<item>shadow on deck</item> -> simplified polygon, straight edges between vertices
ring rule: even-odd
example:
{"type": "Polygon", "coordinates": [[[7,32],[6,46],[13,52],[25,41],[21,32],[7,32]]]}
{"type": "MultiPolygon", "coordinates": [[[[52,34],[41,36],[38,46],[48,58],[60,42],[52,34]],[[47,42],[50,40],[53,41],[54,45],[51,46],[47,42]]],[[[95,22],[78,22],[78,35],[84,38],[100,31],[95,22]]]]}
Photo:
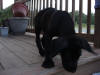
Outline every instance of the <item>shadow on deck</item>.
{"type": "MultiPolygon", "coordinates": [[[[26,33],[26,35],[22,36],[13,36],[11,35],[7,37],[0,37],[0,63],[1,61],[0,66],[0,75],[74,75],[71,73],[69,73],[64,70],[63,70],[60,59],[61,60],[59,55],[54,58],[55,65],[57,65],[54,68],[50,69],[45,69],[41,67],[41,65],[44,59],[43,58],[39,56],[37,46],[36,48],[35,39],[35,35],[33,34],[26,33]]],[[[79,65],[78,69],[76,73],[73,74],[75,75],[91,75],[91,73],[100,71],[100,55],[96,56],[93,55],[87,52],[83,51],[82,55],[79,61],[79,65]]],[[[99,55],[100,53],[100,49],[95,49],[95,50],[99,55]]]]}

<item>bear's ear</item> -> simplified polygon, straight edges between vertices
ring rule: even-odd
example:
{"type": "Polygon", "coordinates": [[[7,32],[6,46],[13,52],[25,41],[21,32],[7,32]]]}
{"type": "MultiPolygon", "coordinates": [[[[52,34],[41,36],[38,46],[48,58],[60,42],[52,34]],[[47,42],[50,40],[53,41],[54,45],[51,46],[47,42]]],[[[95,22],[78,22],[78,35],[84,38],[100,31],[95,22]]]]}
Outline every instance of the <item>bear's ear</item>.
{"type": "Polygon", "coordinates": [[[77,41],[77,44],[80,48],[85,50],[94,54],[98,54],[94,52],[88,42],[85,38],[82,38],[77,36],[75,37],[77,41]]]}
{"type": "Polygon", "coordinates": [[[57,38],[52,40],[52,45],[53,49],[59,52],[68,47],[68,42],[65,38],[61,37],[57,38]]]}

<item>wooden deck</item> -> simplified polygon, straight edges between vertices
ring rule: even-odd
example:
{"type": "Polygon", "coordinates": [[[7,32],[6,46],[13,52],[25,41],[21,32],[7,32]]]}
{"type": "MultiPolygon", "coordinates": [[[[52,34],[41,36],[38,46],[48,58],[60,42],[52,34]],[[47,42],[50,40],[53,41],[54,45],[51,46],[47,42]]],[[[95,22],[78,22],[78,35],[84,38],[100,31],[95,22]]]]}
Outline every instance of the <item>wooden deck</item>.
{"type": "Polygon", "coordinates": [[[35,37],[23,36],[11,36],[7,37],[0,37],[0,61],[2,65],[2,67],[5,67],[2,69],[10,69],[14,68],[27,67],[33,64],[36,64],[40,62],[41,61],[41,57],[39,56],[38,51],[36,47],[36,45],[34,41],[35,41],[34,38],[35,37]]]}
{"type": "MultiPolygon", "coordinates": [[[[3,71],[13,70],[16,69],[20,71],[20,69],[25,68],[23,69],[28,68],[37,68],[41,70],[46,70],[48,72],[50,71],[51,73],[52,69],[51,71],[49,70],[47,70],[41,67],[42,61],[43,63],[43,58],[38,54],[38,50],[35,43],[35,36],[34,34],[30,35],[28,32],[28,34],[21,36],[16,36],[10,35],[7,37],[0,37],[0,73],[3,71]]],[[[83,54],[80,59],[79,64],[80,65],[87,63],[87,61],[89,62],[95,60],[93,59],[98,60],[100,59],[100,58],[99,54],[98,56],[95,56],[87,52],[83,51],[83,53],[81,54],[83,54]],[[90,59],[90,60],[88,59],[89,57],[90,59]],[[85,59],[86,61],[83,60],[85,59]]],[[[56,66],[53,70],[53,71],[53,72],[59,70],[57,69],[61,69],[62,65],[61,66],[60,56],[55,57],[54,59],[56,66]],[[54,69],[57,68],[56,70],[54,69]]],[[[96,49],[98,50],[94,50],[100,54],[100,49],[96,49]]],[[[9,73],[8,75],[10,75],[9,73]]],[[[3,74],[0,74],[1,75],[3,74]]]]}

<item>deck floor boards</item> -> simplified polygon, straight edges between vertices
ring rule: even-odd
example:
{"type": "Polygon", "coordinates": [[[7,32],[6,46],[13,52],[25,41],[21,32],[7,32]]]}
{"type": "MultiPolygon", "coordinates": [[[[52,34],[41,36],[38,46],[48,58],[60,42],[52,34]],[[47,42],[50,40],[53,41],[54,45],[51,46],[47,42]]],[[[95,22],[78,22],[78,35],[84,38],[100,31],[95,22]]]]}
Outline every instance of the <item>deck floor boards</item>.
{"type": "Polygon", "coordinates": [[[32,38],[25,36],[11,36],[7,37],[0,37],[0,61],[5,69],[17,68],[24,67],[37,63],[38,63],[43,60],[40,56],[39,57],[38,51],[36,47],[35,41],[34,40],[34,36],[33,38],[31,37],[32,38]]]}
{"type": "MultiPolygon", "coordinates": [[[[24,35],[22,36],[16,36],[10,35],[7,37],[0,37],[0,71],[5,70],[22,68],[26,67],[30,68],[30,66],[32,67],[36,65],[37,64],[39,64],[39,66],[41,65],[44,59],[45,58],[43,58],[39,55],[38,50],[36,46],[35,40],[35,36],[24,35]]],[[[61,67],[61,63],[60,59],[61,60],[59,55],[57,56],[53,59],[55,63],[55,65],[59,65],[59,63],[61,67]]],[[[83,52],[82,54],[83,54],[80,59],[82,59],[86,58],[90,56],[94,56],[92,54],[87,52],[83,52]]],[[[99,51],[96,52],[100,53],[100,49],[99,51]]]]}

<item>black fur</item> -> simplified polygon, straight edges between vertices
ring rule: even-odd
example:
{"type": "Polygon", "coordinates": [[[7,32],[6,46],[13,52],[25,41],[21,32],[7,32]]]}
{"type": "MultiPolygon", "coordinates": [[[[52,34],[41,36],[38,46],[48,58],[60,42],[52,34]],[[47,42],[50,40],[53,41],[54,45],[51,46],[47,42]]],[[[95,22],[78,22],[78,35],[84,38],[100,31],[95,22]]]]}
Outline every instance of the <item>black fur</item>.
{"type": "Polygon", "coordinates": [[[39,50],[39,52],[41,56],[45,56],[45,59],[42,65],[43,67],[48,68],[54,67],[54,63],[52,59],[55,56],[59,53],[61,55],[63,67],[68,71],[73,72],[75,72],[77,68],[77,63],[79,58],[81,54],[81,50],[82,48],[87,50],[88,51],[93,53],[93,50],[92,52],[91,48],[88,43],[84,38],[79,38],[81,37],[76,36],[74,28],[74,24],[72,19],[69,14],[65,11],[60,11],[59,9],[59,11],[53,8],[49,8],[45,9],[41,11],[36,15],[35,20],[35,27],[36,39],[36,43],[39,50]],[[43,36],[44,37],[40,38],[40,34],[42,31],[43,36]],[[55,35],[58,38],[54,39],[55,35]]]}

